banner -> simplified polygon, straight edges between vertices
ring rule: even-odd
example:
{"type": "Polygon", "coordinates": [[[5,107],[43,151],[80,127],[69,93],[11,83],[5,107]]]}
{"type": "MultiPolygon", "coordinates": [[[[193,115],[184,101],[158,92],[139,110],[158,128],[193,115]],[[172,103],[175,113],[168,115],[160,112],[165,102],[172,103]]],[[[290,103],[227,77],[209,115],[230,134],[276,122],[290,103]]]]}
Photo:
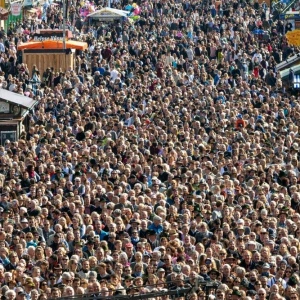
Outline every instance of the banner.
{"type": "Polygon", "coordinates": [[[19,2],[15,2],[11,4],[11,14],[14,16],[19,16],[21,14],[22,4],[19,2]]]}

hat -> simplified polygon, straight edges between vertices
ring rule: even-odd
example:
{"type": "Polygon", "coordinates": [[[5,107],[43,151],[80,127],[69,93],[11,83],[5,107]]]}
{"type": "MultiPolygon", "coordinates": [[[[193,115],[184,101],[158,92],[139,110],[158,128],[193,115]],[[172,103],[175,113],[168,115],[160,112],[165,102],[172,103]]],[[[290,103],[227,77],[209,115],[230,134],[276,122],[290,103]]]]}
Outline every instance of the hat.
{"type": "Polygon", "coordinates": [[[24,285],[28,285],[34,287],[35,287],[35,285],[33,281],[33,279],[28,277],[28,278],[25,279],[25,281],[24,285]]]}
{"type": "Polygon", "coordinates": [[[285,208],[284,206],[280,211],[279,214],[279,216],[283,214],[285,214],[287,217],[288,213],[288,212],[285,208]]]}
{"type": "Polygon", "coordinates": [[[218,277],[220,274],[220,273],[217,269],[213,268],[206,274],[210,275],[212,273],[216,273],[218,277]]]}
{"type": "Polygon", "coordinates": [[[270,269],[270,265],[268,263],[264,263],[266,264],[263,264],[262,268],[269,269],[270,269]]]}
{"type": "Polygon", "coordinates": [[[294,150],[297,151],[299,150],[299,147],[298,143],[293,143],[294,144],[290,147],[294,150]]]}
{"type": "Polygon", "coordinates": [[[260,232],[261,233],[267,233],[267,232],[266,228],[262,228],[260,232]]]}
{"type": "Polygon", "coordinates": [[[239,290],[235,289],[234,289],[232,293],[232,295],[234,295],[240,297],[242,296],[241,292],[239,290]]]}
{"type": "Polygon", "coordinates": [[[130,275],[125,275],[124,278],[124,280],[132,280],[135,278],[130,275]]]}
{"type": "Polygon", "coordinates": [[[134,218],[130,220],[130,224],[136,223],[139,224],[141,223],[140,220],[134,218]]]}
{"type": "Polygon", "coordinates": [[[240,210],[242,210],[242,207],[239,205],[235,205],[235,207],[233,208],[240,210]]]}
{"type": "Polygon", "coordinates": [[[148,229],[146,232],[146,234],[151,235],[156,235],[156,231],[152,229],[148,229]]]}
{"type": "Polygon", "coordinates": [[[283,263],[286,265],[288,264],[286,260],[282,260],[280,263],[280,264],[283,263]]]}
{"type": "Polygon", "coordinates": [[[247,290],[247,295],[250,296],[254,296],[258,293],[254,290],[249,290],[248,292],[247,290]]]}
{"type": "Polygon", "coordinates": [[[160,268],[156,271],[159,272],[165,272],[165,269],[161,268],[160,268]]]}
{"type": "Polygon", "coordinates": [[[225,259],[225,262],[227,260],[231,260],[232,259],[237,260],[237,258],[233,253],[229,253],[225,259]]]}
{"type": "Polygon", "coordinates": [[[201,217],[199,218],[203,218],[203,215],[200,213],[196,213],[198,214],[195,214],[194,218],[201,217]]]}
{"type": "Polygon", "coordinates": [[[21,223],[28,223],[28,220],[25,218],[24,217],[21,221],[21,223]]]}
{"type": "Polygon", "coordinates": [[[237,228],[237,230],[241,230],[245,231],[245,229],[243,225],[239,225],[237,228]]]}
{"type": "Polygon", "coordinates": [[[170,231],[169,229],[169,235],[178,235],[177,231],[175,229],[171,229],[170,231]]]}
{"type": "Polygon", "coordinates": [[[133,244],[131,243],[126,243],[125,246],[127,248],[133,248],[133,244]]]}
{"type": "Polygon", "coordinates": [[[152,256],[149,252],[145,251],[143,255],[144,257],[148,257],[151,258],[152,256]]]}

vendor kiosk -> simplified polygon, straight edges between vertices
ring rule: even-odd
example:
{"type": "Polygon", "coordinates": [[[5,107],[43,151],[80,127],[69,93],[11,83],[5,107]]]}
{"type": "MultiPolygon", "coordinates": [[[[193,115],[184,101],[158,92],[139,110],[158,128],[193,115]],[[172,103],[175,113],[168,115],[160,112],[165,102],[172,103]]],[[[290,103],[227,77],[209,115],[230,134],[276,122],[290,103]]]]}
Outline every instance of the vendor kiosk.
{"type": "Polygon", "coordinates": [[[70,69],[75,69],[76,63],[76,50],[84,50],[88,47],[87,43],[78,41],[70,40],[71,33],[67,31],[66,36],[68,40],[66,40],[66,46],[64,50],[63,41],[63,35],[62,30],[54,30],[42,31],[35,34],[30,42],[24,43],[18,46],[18,50],[22,50],[22,57],[23,61],[31,71],[34,65],[37,67],[41,74],[48,68],[53,68],[53,72],[62,71],[66,71],[70,69]]]}
{"type": "Polygon", "coordinates": [[[0,89],[0,145],[4,145],[6,140],[15,141],[20,137],[21,133],[29,129],[29,114],[31,108],[32,110],[38,101],[26,96],[3,89],[0,89]]]}

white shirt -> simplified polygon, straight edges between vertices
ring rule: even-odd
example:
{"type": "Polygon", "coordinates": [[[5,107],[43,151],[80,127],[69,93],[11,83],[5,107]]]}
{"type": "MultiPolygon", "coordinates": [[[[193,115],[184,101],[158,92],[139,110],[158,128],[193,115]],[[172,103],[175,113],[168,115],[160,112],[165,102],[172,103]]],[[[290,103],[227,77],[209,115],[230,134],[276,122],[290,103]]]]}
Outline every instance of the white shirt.
{"type": "Polygon", "coordinates": [[[111,79],[114,81],[118,78],[119,74],[119,72],[115,69],[114,69],[110,72],[111,76],[111,79]]]}

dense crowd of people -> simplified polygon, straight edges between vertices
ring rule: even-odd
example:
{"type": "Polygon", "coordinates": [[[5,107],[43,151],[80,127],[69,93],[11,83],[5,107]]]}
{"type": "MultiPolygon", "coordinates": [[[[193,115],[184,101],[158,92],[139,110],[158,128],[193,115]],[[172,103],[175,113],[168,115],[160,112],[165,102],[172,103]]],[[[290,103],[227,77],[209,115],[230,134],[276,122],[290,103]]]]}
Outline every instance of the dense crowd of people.
{"type": "Polygon", "coordinates": [[[97,1],[89,3],[69,1],[68,26],[77,38],[88,43],[88,50],[78,51],[76,70],[54,70],[51,65],[47,70],[29,70],[17,48],[20,43],[30,40],[36,29],[62,28],[62,6],[45,3],[41,12],[1,33],[1,87],[37,99],[38,103],[30,113],[30,125],[17,141],[7,141],[0,147],[1,217],[0,240],[0,278],[2,299],[33,300],[90,296],[99,299],[106,296],[149,294],[150,299],[163,300],[172,299],[168,292],[191,288],[186,295],[177,294],[176,299],[218,299],[299,300],[300,224],[299,146],[300,94],[291,94],[276,69],[276,64],[299,52],[299,48],[289,45],[284,36],[290,25],[270,18],[266,4],[247,0],[217,1],[168,1],[112,2],[113,8],[134,10],[139,6],[140,14],[117,22],[96,24],[79,16],[84,5],[106,5],[97,1]],[[255,30],[265,30],[265,34],[255,34],[255,30]]]}

